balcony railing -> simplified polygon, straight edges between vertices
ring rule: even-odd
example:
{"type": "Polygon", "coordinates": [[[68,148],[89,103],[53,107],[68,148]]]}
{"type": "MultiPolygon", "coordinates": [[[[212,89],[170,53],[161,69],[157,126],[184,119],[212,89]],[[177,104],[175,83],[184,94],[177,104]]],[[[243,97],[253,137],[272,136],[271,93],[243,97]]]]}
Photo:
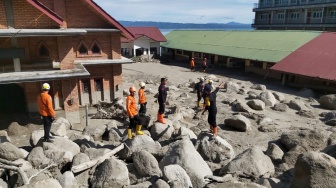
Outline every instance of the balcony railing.
{"type": "Polygon", "coordinates": [[[321,24],[336,25],[336,18],[309,18],[305,19],[272,19],[274,20],[266,19],[253,19],[252,22],[253,25],[268,25],[273,26],[271,25],[287,24],[291,25],[296,24],[321,24]]]}
{"type": "Polygon", "coordinates": [[[274,1],[266,1],[263,3],[254,3],[254,9],[261,8],[279,7],[293,6],[312,5],[316,5],[330,3],[336,3],[336,0],[321,0],[317,1],[303,0],[281,0],[277,1],[273,0],[274,1]]]}

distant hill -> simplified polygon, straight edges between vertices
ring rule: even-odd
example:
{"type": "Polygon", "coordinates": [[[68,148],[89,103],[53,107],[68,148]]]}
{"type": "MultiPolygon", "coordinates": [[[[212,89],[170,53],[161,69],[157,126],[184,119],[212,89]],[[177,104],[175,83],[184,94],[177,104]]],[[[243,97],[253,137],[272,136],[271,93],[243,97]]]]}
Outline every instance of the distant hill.
{"type": "Polygon", "coordinates": [[[207,28],[216,29],[225,29],[229,28],[246,29],[252,29],[251,24],[245,24],[234,22],[230,22],[225,24],[221,23],[208,23],[204,24],[190,23],[179,23],[163,22],[143,21],[118,21],[124,26],[154,26],[159,28],[160,29],[209,29],[207,28]]]}

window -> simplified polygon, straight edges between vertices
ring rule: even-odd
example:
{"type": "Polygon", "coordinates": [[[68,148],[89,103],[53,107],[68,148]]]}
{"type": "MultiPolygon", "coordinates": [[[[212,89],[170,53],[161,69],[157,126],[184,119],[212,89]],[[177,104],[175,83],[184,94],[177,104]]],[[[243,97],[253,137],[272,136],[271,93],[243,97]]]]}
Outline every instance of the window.
{"type": "Polygon", "coordinates": [[[95,87],[95,91],[103,91],[102,88],[102,79],[94,79],[95,87]]]}
{"type": "Polygon", "coordinates": [[[336,18],[336,10],[334,9],[335,10],[331,10],[329,14],[329,18],[336,18]]]}
{"type": "Polygon", "coordinates": [[[97,42],[95,41],[91,47],[91,50],[92,54],[93,54],[98,55],[96,54],[101,54],[101,49],[97,42]]]}
{"type": "Polygon", "coordinates": [[[268,14],[260,14],[260,19],[263,20],[267,20],[268,16],[268,14]]]}
{"type": "Polygon", "coordinates": [[[313,12],[312,17],[315,18],[321,18],[322,16],[322,10],[320,9],[313,9],[313,12]]]}
{"type": "Polygon", "coordinates": [[[178,54],[182,54],[182,50],[176,50],[177,55],[178,54]]]}
{"type": "Polygon", "coordinates": [[[201,58],[201,53],[197,52],[195,52],[194,55],[195,58],[201,58]]]}
{"type": "Polygon", "coordinates": [[[284,17],[284,13],[279,13],[277,16],[278,21],[279,20],[283,20],[285,16],[284,17]]]}
{"type": "Polygon", "coordinates": [[[81,42],[79,45],[78,49],[77,52],[78,50],[78,55],[88,55],[88,49],[84,42],[81,42]]]}
{"type": "Polygon", "coordinates": [[[300,13],[298,12],[291,12],[290,15],[290,19],[299,19],[300,15],[300,13]]]}
{"type": "Polygon", "coordinates": [[[183,55],[184,55],[188,56],[190,52],[186,50],[183,50],[183,55]]]}
{"type": "Polygon", "coordinates": [[[49,57],[49,51],[47,47],[42,43],[41,43],[38,49],[38,56],[41,57],[49,57]]]}

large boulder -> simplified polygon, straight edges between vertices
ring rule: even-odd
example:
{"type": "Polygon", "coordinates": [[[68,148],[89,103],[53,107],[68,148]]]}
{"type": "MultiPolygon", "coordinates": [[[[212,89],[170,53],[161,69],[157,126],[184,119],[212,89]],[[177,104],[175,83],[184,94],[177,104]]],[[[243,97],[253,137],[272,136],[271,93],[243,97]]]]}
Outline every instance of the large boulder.
{"type": "Polygon", "coordinates": [[[172,126],[172,122],[170,120],[166,119],[165,120],[166,124],[163,124],[159,122],[155,122],[154,125],[152,125],[150,129],[150,133],[153,139],[156,140],[160,141],[169,140],[171,137],[174,131],[174,127],[172,126]]]}
{"type": "Polygon", "coordinates": [[[178,131],[178,136],[186,136],[194,143],[196,142],[197,138],[197,137],[193,131],[188,128],[184,127],[180,127],[178,131]]]}
{"type": "Polygon", "coordinates": [[[113,157],[109,159],[107,159],[102,163],[97,166],[94,172],[90,181],[92,187],[107,188],[121,188],[130,184],[130,181],[128,175],[128,170],[125,163],[113,157]]]}
{"type": "MultiPolygon", "coordinates": [[[[75,178],[77,182],[80,187],[89,187],[89,180],[90,174],[89,176],[90,169],[88,169],[83,171],[82,171],[75,174],[75,178]]],[[[72,166],[76,166],[84,163],[90,161],[90,159],[87,155],[83,153],[78,153],[80,154],[75,155],[72,162],[72,166]]]]}
{"type": "Polygon", "coordinates": [[[7,142],[11,142],[11,140],[9,136],[8,135],[7,131],[5,130],[0,130],[0,143],[7,142]]]}
{"type": "Polygon", "coordinates": [[[228,81],[230,82],[226,82],[224,85],[224,89],[225,88],[227,93],[230,93],[235,92],[235,93],[239,91],[240,87],[239,85],[231,81],[228,81]]]}
{"type": "Polygon", "coordinates": [[[240,115],[236,115],[232,117],[224,120],[224,121],[225,126],[228,126],[238,130],[241,131],[245,132],[251,130],[252,128],[250,120],[245,117],[246,116],[240,115]]]}
{"type": "Polygon", "coordinates": [[[230,174],[245,175],[243,176],[258,177],[262,176],[264,177],[268,177],[273,175],[275,171],[274,166],[270,158],[264,154],[260,147],[253,147],[246,150],[242,153],[237,156],[222,169],[221,168],[221,173],[230,174]]]}
{"type": "Polygon", "coordinates": [[[55,179],[50,178],[48,179],[44,179],[39,181],[35,181],[29,185],[31,186],[29,187],[38,188],[62,188],[62,187],[59,182],[55,179]]]}
{"type": "Polygon", "coordinates": [[[105,132],[107,128],[107,126],[105,125],[90,125],[86,127],[83,132],[84,135],[88,135],[92,137],[93,137],[94,140],[100,141],[102,138],[102,136],[105,132]]]}
{"type": "Polygon", "coordinates": [[[61,175],[62,176],[57,177],[57,179],[61,185],[62,187],[63,188],[79,188],[79,185],[78,185],[73,173],[71,171],[67,171],[65,172],[61,175]]]}
{"type": "Polygon", "coordinates": [[[50,133],[54,134],[52,135],[61,136],[66,136],[67,132],[67,128],[65,124],[64,123],[60,123],[59,125],[59,123],[55,124],[53,123],[51,127],[50,133]]]}
{"type": "Polygon", "coordinates": [[[321,106],[322,107],[326,109],[332,110],[336,110],[336,94],[329,94],[331,95],[326,95],[322,96],[319,100],[319,102],[321,106]]]}
{"type": "Polygon", "coordinates": [[[140,135],[142,136],[137,136],[132,139],[129,139],[125,141],[125,148],[118,153],[121,159],[131,159],[132,154],[135,152],[145,150],[143,151],[147,151],[152,154],[156,154],[161,146],[156,144],[156,143],[150,136],[144,135],[140,135]]]}
{"type": "Polygon", "coordinates": [[[8,142],[5,142],[0,144],[0,158],[11,161],[13,161],[24,157],[24,155],[20,150],[19,148],[8,142]]]}
{"type": "Polygon", "coordinates": [[[173,164],[177,164],[181,166],[187,173],[191,179],[192,183],[194,187],[203,187],[206,183],[204,179],[205,176],[212,175],[212,171],[211,170],[207,164],[202,158],[200,154],[197,152],[192,143],[189,139],[182,139],[171,144],[167,152],[159,164],[161,171],[166,166],[173,164]]]}
{"type": "Polygon", "coordinates": [[[265,91],[261,93],[260,93],[259,97],[265,104],[267,106],[273,107],[276,103],[277,101],[273,94],[269,91],[265,91]]]}
{"type": "Polygon", "coordinates": [[[43,151],[43,148],[41,147],[36,147],[32,149],[32,150],[28,156],[27,160],[36,168],[43,168],[50,164],[50,159],[46,157],[43,151]]]}
{"type": "Polygon", "coordinates": [[[318,151],[324,149],[327,145],[328,140],[329,136],[329,133],[321,130],[322,131],[308,130],[299,130],[301,131],[286,132],[281,135],[281,143],[289,150],[293,148],[294,146],[299,145],[307,149],[308,150],[318,151]]]}
{"type": "Polygon", "coordinates": [[[36,130],[32,132],[30,138],[30,145],[33,147],[38,146],[42,146],[42,144],[43,140],[42,140],[44,136],[44,130],[36,130]]]}
{"type": "Polygon", "coordinates": [[[158,162],[154,156],[148,152],[146,151],[137,151],[139,152],[134,152],[132,156],[134,165],[139,174],[144,177],[156,176],[161,177],[162,175],[162,173],[159,167],[158,162]]]}
{"type": "Polygon", "coordinates": [[[27,130],[29,129],[24,126],[22,126],[16,122],[12,122],[7,129],[7,132],[9,136],[17,136],[28,135],[26,134],[30,131],[27,130]]]}
{"type": "Polygon", "coordinates": [[[331,188],[336,187],[336,162],[335,158],[323,153],[310,151],[306,153],[299,156],[295,165],[294,171],[294,175],[291,187],[299,188],[316,187],[331,188]]]}
{"type": "Polygon", "coordinates": [[[54,122],[53,120],[53,126],[57,124],[64,124],[64,125],[66,128],[68,130],[72,128],[71,123],[66,119],[62,117],[58,117],[54,122]]]}
{"type": "Polygon", "coordinates": [[[248,101],[247,104],[249,107],[255,110],[264,110],[265,108],[265,104],[262,100],[254,99],[255,100],[248,101]]]}
{"type": "Polygon", "coordinates": [[[283,102],[285,99],[285,97],[282,93],[276,92],[271,93],[273,94],[276,99],[280,102],[283,102]]]}
{"type": "Polygon", "coordinates": [[[212,134],[207,133],[203,133],[198,136],[198,139],[195,147],[197,150],[205,160],[210,161],[216,163],[220,163],[226,160],[230,160],[229,161],[233,159],[235,154],[233,148],[227,141],[223,139],[219,136],[216,136],[213,140],[212,135],[212,134]]]}
{"type": "Polygon", "coordinates": [[[249,88],[259,90],[266,91],[267,89],[265,85],[258,84],[254,84],[249,88]]]}
{"type": "Polygon", "coordinates": [[[184,169],[179,165],[175,164],[176,165],[169,165],[164,167],[163,172],[163,179],[167,182],[169,182],[169,186],[172,188],[179,188],[184,187],[188,188],[193,186],[192,185],[190,178],[184,169]]]}
{"type": "Polygon", "coordinates": [[[284,154],[284,153],[281,148],[277,145],[273,143],[270,143],[268,146],[267,150],[266,150],[265,154],[270,157],[272,161],[276,162],[280,162],[281,161],[284,154]]]}
{"type": "Polygon", "coordinates": [[[287,103],[288,107],[294,110],[300,111],[301,110],[308,110],[308,109],[304,102],[300,100],[291,100],[288,104],[287,103]]]}
{"type": "Polygon", "coordinates": [[[219,183],[212,183],[205,186],[205,188],[265,188],[264,186],[254,183],[247,183],[236,181],[227,181],[229,182],[219,183]]]}

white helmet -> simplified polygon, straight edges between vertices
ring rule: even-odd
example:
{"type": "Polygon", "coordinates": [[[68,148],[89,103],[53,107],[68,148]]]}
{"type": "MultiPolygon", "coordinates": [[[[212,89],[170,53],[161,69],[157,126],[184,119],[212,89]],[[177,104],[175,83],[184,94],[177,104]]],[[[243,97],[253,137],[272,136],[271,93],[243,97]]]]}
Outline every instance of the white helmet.
{"type": "Polygon", "coordinates": [[[44,83],[42,86],[42,90],[50,90],[50,85],[48,83],[44,83]]]}
{"type": "Polygon", "coordinates": [[[142,82],[138,85],[141,87],[145,87],[145,83],[143,82],[142,82]]]}
{"type": "Polygon", "coordinates": [[[210,78],[208,81],[209,84],[212,84],[213,82],[210,78]]]}
{"type": "Polygon", "coordinates": [[[198,79],[202,82],[204,82],[204,78],[202,77],[201,77],[198,79]]]}

